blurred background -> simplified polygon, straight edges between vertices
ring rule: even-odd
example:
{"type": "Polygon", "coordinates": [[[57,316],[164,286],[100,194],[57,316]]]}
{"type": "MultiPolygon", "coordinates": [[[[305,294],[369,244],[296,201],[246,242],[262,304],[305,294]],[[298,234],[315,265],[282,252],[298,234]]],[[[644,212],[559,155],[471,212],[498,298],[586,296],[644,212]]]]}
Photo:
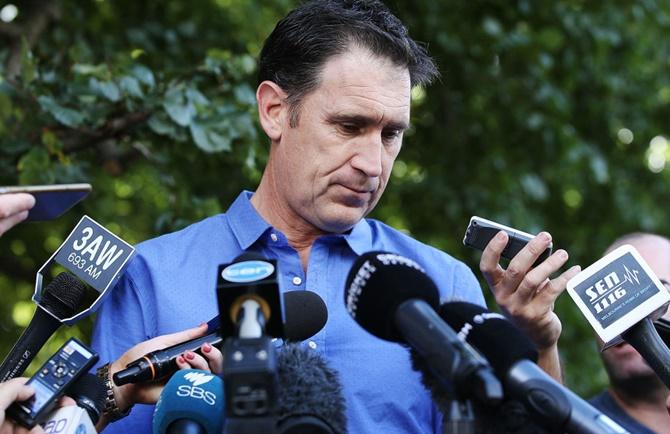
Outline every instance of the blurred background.
{"type": "MultiPolygon", "coordinates": [[[[461,246],[470,215],[478,215],[533,233],[544,229],[552,232],[555,247],[569,250],[570,264],[590,265],[617,236],[630,231],[650,231],[669,236],[670,177],[666,159],[670,158],[670,2],[651,0],[596,2],[573,0],[530,1],[390,0],[386,2],[407,25],[413,38],[426,42],[442,73],[441,82],[413,92],[412,123],[385,194],[373,216],[461,259],[477,272],[480,253],[461,246]]],[[[0,185],[90,182],[94,192],[81,204],[54,222],[21,224],[0,239],[0,354],[4,357],[33,315],[32,293],[36,273],[85,213],[133,244],[224,211],[241,189],[255,189],[266,159],[268,144],[257,123],[254,104],[256,60],[261,44],[279,18],[298,3],[290,0],[78,0],[0,0],[0,185]]],[[[606,384],[591,329],[566,293],[555,306],[564,326],[560,346],[569,387],[588,397],[606,384]]],[[[90,339],[91,318],[58,332],[31,366],[30,374],[70,335],[90,339]]]]}

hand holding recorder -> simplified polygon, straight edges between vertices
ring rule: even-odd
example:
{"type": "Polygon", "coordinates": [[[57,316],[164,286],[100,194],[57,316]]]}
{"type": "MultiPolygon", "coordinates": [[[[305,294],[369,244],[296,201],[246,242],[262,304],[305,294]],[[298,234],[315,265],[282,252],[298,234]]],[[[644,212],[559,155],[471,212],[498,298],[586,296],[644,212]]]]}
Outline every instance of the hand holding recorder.
{"type": "Polygon", "coordinates": [[[13,421],[5,419],[5,410],[14,402],[27,400],[34,395],[35,391],[30,387],[25,385],[27,378],[22,377],[16,378],[0,384],[0,434],[11,433],[22,434],[27,433],[36,434],[45,432],[38,426],[31,430],[18,426],[13,421]]]}

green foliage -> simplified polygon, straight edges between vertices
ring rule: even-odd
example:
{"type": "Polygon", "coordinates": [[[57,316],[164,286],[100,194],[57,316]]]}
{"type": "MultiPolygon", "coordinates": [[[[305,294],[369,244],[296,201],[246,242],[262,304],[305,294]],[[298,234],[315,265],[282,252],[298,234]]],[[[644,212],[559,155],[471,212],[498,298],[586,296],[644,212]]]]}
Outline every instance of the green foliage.
{"type": "MultiPolygon", "coordinates": [[[[670,156],[666,140],[669,103],[670,7],[662,1],[587,2],[572,0],[529,2],[394,0],[389,3],[419,40],[427,42],[444,75],[440,83],[413,92],[413,124],[392,174],[391,183],[374,216],[462,259],[477,271],[479,254],[460,245],[470,215],[481,215],[534,233],[544,228],[553,234],[555,247],[568,249],[571,264],[590,265],[613,238],[632,230],[645,230],[667,234],[664,204],[670,200],[665,159],[670,156]]],[[[20,225],[0,240],[0,283],[3,293],[0,352],[6,353],[31,314],[30,296],[35,273],[85,212],[132,244],[178,228],[225,209],[241,188],[254,189],[267,156],[267,141],[257,124],[254,99],[256,59],[263,39],[295,1],[201,0],[195,2],[110,0],[17,2],[20,12],[15,24],[23,30],[18,36],[0,29],[0,61],[0,181],[2,185],[65,182],[92,182],[95,190],[87,200],[56,222],[20,225]],[[49,23],[35,39],[33,17],[46,14],[49,23]]],[[[564,325],[561,346],[570,387],[588,396],[605,384],[589,326],[565,294],[555,306],[564,325]]],[[[90,321],[58,334],[51,350],[69,334],[88,337],[90,321]]]]}

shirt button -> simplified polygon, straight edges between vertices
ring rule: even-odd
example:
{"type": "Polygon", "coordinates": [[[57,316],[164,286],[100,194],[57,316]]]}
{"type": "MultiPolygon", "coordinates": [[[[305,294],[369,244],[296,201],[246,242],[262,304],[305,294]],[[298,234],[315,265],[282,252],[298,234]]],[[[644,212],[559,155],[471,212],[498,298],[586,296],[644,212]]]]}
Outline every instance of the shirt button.
{"type": "Polygon", "coordinates": [[[271,236],[272,241],[275,242],[278,240],[278,236],[274,233],[271,233],[270,238],[271,236]]]}
{"type": "Polygon", "coordinates": [[[300,285],[302,283],[302,279],[298,276],[296,276],[292,278],[292,283],[296,286],[300,285]]]}
{"type": "Polygon", "coordinates": [[[308,344],[309,348],[314,349],[318,348],[317,347],[317,344],[313,341],[309,341],[308,344]]]}

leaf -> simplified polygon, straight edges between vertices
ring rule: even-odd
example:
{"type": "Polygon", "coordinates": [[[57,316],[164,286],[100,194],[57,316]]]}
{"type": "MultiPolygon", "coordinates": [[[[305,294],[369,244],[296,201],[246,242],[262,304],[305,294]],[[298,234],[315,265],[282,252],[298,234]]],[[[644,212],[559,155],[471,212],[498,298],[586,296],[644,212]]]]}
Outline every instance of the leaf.
{"type": "Polygon", "coordinates": [[[49,184],[54,182],[54,178],[53,173],[49,170],[50,166],[50,159],[47,151],[42,147],[34,147],[20,159],[17,166],[20,173],[19,180],[21,184],[49,184]]]}
{"type": "Polygon", "coordinates": [[[115,102],[119,101],[121,97],[121,94],[118,86],[112,81],[101,82],[92,76],[89,82],[89,86],[95,91],[110,101],[115,102]]]}
{"type": "Polygon", "coordinates": [[[71,128],[75,128],[81,125],[85,120],[85,116],[81,113],[72,109],[64,107],[55,102],[54,99],[48,96],[43,95],[38,98],[38,101],[42,109],[50,113],[58,122],[71,128]]]}
{"type": "Polygon", "coordinates": [[[138,98],[143,98],[144,94],[141,89],[139,82],[135,77],[129,76],[123,76],[119,83],[121,90],[125,92],[128,95],[138,98]]]}
{"type": "Polygon", "coordinates": [[[174,124],[168,120],[164,114],[160,113],[157,113],[152,115],[148,121],[148,125],[152,131],[156,133],[161,135],[165,135],[173,137],[176,133],[176,129],[174,124]]]}
{"type": "Polygon", "coordinates": [[[72,66],[72,70],[75,74],[85,76],[91,76],[97,78],[101,80],[106,81],[111,79],[111,72],[106,64],[93,65],[89,64],[76,64],[72,66]]]}
{"type": "Polygon", "coordinates": [[[163,106],[170,117],[172,119],[178,124],[182,126],[188,126],[196,113],[196,110],[191,101],[185,98],[183,90],[181,87],[173,87],[166,92],[163,106]]]}
{"type": "Polygon", "coordinates": [[[230,138],[221,135],[204,125],[194,122],[189,125],[192,138],[198,147],[203,150],[210,153],[224,151],[231,151],[231,142],[230,138]]]}
{"type": "Polygon", "coordinates": [[[243,84],[234,87],[234,94],[235,98],[239,103],[248,105],[252,105],[256,104],[256,97],[254,92],[248,84],[243,84]]]}
{"type": "Polygon", "coordinates": [[[141,82],[147,86],[151,89],[155,86],[155,80],[153,72],[148,68],[142,65],[137,64],[133,67],[131,71],[132,75],[138,79],[141,82]]]}

